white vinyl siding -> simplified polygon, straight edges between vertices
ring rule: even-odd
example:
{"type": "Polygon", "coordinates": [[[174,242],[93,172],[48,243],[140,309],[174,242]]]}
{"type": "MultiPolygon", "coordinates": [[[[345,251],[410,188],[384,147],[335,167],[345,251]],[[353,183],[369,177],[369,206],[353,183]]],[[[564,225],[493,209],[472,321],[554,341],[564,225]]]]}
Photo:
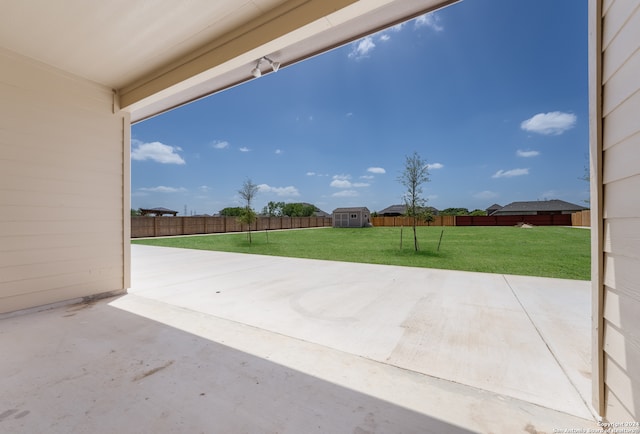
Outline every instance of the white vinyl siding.
{"type": "Polygon", "coordinates": [[[602,3],[602,153],[601,157],[602,175],[602,216],[603,221],[602,246],[602,351],[603,377],[604,416],[610,421],[618,422],[640,420],[640,166],[640,28],[640,3],[627,0],[613,0],[602,3]]]}
{"type": "Polygon", "coordinates": [[[81,297],[124,290],[128,283],[128,220],[122,217],[127,214],[129,191],[128,176],[128,116],[123,113],[114,114],[114,93],[109,89],[67,74],[10,52],[0,50],[0,199],[0,313],[13,311],[81,297]]]}

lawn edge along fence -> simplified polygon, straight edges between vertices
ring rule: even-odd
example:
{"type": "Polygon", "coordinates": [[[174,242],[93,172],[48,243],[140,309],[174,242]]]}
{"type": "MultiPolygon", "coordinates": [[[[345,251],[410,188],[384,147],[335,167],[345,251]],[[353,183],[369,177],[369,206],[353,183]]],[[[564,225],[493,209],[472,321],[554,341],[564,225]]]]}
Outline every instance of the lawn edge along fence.
{"type": "MultiPolygon", "coordinates": [[[[239,223],[237,217],[197,217],[193,216],[179,217],[167,217],[133,216],[131,220],[131,238],[187,235],[206,234],[248,231],[248,225],[239,223]]],[[[263,230],[293,229],[304,228],[327,227],[332,226],[332,219],[325,217],[258,217],[251,227],[252,231],[263,230]]]]}

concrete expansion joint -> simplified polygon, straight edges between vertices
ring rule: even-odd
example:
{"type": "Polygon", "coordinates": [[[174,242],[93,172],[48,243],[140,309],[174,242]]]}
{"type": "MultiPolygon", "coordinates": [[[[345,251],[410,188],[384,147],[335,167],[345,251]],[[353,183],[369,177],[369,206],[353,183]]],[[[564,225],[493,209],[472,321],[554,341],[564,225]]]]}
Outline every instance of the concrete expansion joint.
{"type": "Polygon", "coordinates": [[[591,406],[587,403],[580,393],[579,389],[572,379],[563,365],[560,361],[557,355],[553,350],[538,327],[513,288],[506,275],[501,275],[524,313],[531,324],[553,358],[555,362],[559,367],[564,375],[580,398],[582,402],[589,411],[594,419],[597,420],[598,416],[591,406]]]}

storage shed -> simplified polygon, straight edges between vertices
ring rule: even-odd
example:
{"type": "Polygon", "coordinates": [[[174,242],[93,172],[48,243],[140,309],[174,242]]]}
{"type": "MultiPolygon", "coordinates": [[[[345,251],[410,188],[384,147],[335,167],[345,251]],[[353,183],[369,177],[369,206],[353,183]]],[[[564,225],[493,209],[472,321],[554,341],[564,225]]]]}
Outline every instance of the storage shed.
{"type": "Polygon", "coordinates": [[[352,207],[350,208],[337,208],[332,212],[333,222],[333,227],[366,227],[370,226],[370,211],[365,207],[352,207]]]}

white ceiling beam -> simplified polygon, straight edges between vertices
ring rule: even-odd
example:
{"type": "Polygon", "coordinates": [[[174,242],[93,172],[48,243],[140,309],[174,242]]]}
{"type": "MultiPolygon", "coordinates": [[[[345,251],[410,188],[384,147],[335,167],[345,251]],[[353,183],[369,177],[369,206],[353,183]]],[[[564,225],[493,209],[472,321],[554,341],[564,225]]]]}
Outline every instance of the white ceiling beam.
{"type": "MultiPolygon", "coordinates": [[[[358,0],[290,0],[256,19],[242,26],[222,37],[158,70],[153,74],[119,90],[120,104],[123,109],[133,112],[140,107],[147,105],[205,81],[247,62],[250,55],[257,58],[271,53],[265,51],[256,56],[256,51],[304,26],[317,21],[357,1],[358,0]]],[[[323,23],[327,28],[331,26],[328,21],[323,23]]],[[[275,45],[271,51],[277,51],[275,45]]]]}

